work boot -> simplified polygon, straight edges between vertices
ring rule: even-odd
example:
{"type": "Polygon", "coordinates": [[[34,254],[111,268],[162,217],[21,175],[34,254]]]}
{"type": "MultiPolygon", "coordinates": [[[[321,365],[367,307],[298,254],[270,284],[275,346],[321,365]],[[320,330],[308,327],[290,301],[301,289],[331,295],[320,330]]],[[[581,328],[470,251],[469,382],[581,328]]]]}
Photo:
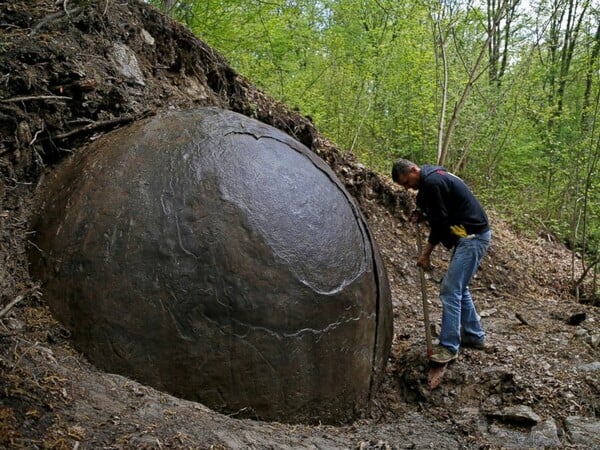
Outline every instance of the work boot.
{"type": "Polygon", "coordinates": [[[453,352],[447,348],[441,345],[437,345],[433,347],[433,352],[431,356],[430,355],[430,360],[436,363],[445,364],[451,361],[456,359],[458,357],[458,353],[453,352]]]}
{"type": "Polygon", "coordinates": [[[461,339],[461,347],[474,349],[483,350],[486,348],[485,343],[485,338],[483,339],[478,339],[473,337],[467,336],[463,336],[461,339]]]}

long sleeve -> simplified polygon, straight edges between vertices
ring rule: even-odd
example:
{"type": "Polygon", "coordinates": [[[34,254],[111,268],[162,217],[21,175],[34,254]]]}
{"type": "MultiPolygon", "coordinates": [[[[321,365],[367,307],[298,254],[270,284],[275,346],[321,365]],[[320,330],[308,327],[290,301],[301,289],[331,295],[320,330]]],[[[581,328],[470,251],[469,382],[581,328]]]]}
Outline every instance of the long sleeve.
{"type": "Polygon", "coordinates": [[[423,190],[422,207],[426,212],[431,229],[428,241],[433,245],[437,245],[443,238],[450,226],[449,219],[449,212],[447,206],[447,191],[442,184],[437,183],[432,185],[427,189],[423,190]],[[435,207],[427,206],[425,205],[435,205],[435,207]]]}

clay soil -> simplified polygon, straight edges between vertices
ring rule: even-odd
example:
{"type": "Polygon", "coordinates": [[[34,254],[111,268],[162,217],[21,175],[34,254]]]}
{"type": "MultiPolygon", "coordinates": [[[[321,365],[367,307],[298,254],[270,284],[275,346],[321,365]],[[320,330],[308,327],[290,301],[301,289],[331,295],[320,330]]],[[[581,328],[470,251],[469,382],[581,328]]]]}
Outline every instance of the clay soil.
{"type": "MultiPolygon", "coordinates": [[[[365,169],[351,154],[342,152],[318,132],[308,118],[270,98],[231,68],[224,59],[185,29],[141,2],[124,0],[72,1],[18,0],[0,3],[0,240],[0,447],[69,449],[256,448],[362,448],[592,448],[600,446],[593,433],[600,414],[600,371],[594,364],[600,360],[598,344],[600,313],[595,305],[577,300],[571,293],[572,266],[577,276],[582,262],[549,236],[515,234],[492,210],[493,243],[471,287],[488,334],[489,347],[486,351],[464,350],[457,361],[450,365],[439,389],[427,389],[427,364],[419,277],[414,263],[416,251],[414,230],[406,219],[413,205],[412,195],[394,187],[388,178],[365,169]],[[358,201],[380,248],[389,275],[394,305],[394,341],[384,380],[370,410],[354,423],[334,425],[270,423],[219,414],[201,404],[178,399],[120,376],[99,371],[72,347],[68,332],[53,319],[44,301],[44,289],[29,274],[27,256],[32,199],[40,180],[66,157],[81,151],[99,135],[167,108],[187,108],[214,105],[240,112],[286,131],[324,158],[358,201]],[[591,435],[568,426],[574,418],[591,424],[591,435]],[[123,45],[138,62],[123,64],[123,45]],[[515,406],[525,413],[506,412],[515,406]]],[[[436,292],[450,253],[440,249],[434,254],[435,269],[426,276],[432,322],[439,323],[440,307],[436,292]]]]}

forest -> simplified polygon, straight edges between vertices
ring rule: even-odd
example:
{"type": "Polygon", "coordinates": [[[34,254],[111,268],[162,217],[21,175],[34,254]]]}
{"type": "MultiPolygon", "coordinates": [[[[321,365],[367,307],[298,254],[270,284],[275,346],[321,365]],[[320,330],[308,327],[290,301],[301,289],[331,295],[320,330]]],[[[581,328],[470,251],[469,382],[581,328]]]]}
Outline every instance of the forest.
{"type": "MultiPolygon", "coordinates": [[[[64,0],[16,0],[0,3],[0,318],[0,449],[97,449],[419,449],[600,448],[600,306],[594,267],[598,265],[598,58],[600,38],[592,4],[518,5],[443,4],[444,10],[383,0],[236,1],[64,0]],[[381,359],[382,383],[366,405],[328,423],[323,416],[336,411],[330,386],[347,386],[350,363],[342,363],[343,377],[327,368],[336,354],[370,354],[371,345],[359,347],[362,331],[345,347],[327,351],[317,364],[308,362],[314,351],[265,350],[248,368],[236,369],[245,356],[257,354],[244,321],[232,313],[244,309],[262,319],[283,304],[295,328],[283,333],[276,322],[248,327],[262,336],[315,336],[315,345],[327,342],[322,332],[373,314],[351,315],[344,302],[342,320],[327,318],[328,302],[308,303],[290,294],[288,279],[270,276],[261,259],[243,250],[248,243],[264,243],[266,234],[241,225],[242,239],[232,239],[233,226],[218,234],[216,225],[252,223],[230,220],[230,205],[218,208],[190,188],[175,189],[180,176],[164,178],[174,165],[158,159],[170,154],[193,176],[188,156],[174,153],[187,132],[168,119],[168,133],[136,135],[132,132],[157,119],[217,110],[288,135],[307,148],[305,153],[346,190],[356,218],[365,218],[371,249],[376,245],[388,279],[376,282],[381,306],[388,285],[392,311],[377,315],[393,326],[389,359],[381,359]],[[486,334],[486,349],[463,348],[436,388],[429,386],[427,336],[437,337],[443,308],[437,297],[452,254],[440,249],[433,254],[432,270],[423,274],[416,265],[420,229],[409,220],[415,196],[390,180],[391,162],[402,155],[422,164],[440,162],[467,180],[487,209],[494,239],[471,285],[486,334]],[[247,402],[249,389],[234,397],[230,411],[209,405],[206,397],[184,398],[180,388],[152,387],[137,375],[105,369],[79,346],[74,323],[89,337],[87,323],[104,328],[117,359],[141,372],[159,367],[192,384],[195,378],[180,373],[181,361],[220,377],[235,377],[254,389],[270,370],[273,355],[287,355],[281,367],[287,374],[308,373],[326,408],[297,419],[269,420],[247,402]],[[210,339],[209,351],[194,344],[207,336],[224,336],[239,344],[239,353],[226,352],[226,368],[206,361],[223,346],[210,339]],[[72,282],[89,283],[95,262],[126,282],[71,289],[72,282]],[[81,260],[49,254],[39,244],[42,233],[90,258],[81,260]],[[220,276],[210,276],[215,288],[195,288],[191,281],[212,273],[213,260],[201,266],[200,254],[223,255],[220,276]],[[87,318],[61,321],[53,302],[77,305],[87,298],[87,318]],[[226,313],[222,324],[209,316],[205,294],[215,298],[226,313]],[[107,208],[103,200],[88,200],[100,192],[112,201],[132,197],[132,206],[107,208]],[[94,238],[82,232],[59,234],[73,218],[87,230],[101,230],[94,238]],[[294,306],[306,303],[307,312],[325,321],[318,327],[304,322],[294,306]],[[241,274],[248,269],[257,275],[255,304],[248,301],[250,289],[241,274]],[[47,215],[44,204],[69,196],[65,211],[47,215]],[[136,351],[137,326],[147,327],[148,351],[136,351]],[[190,357],[179,357],[171,340],[181,338],[194,350],[190,357]],[[55,289],[34,269],[41,258],[46,260],[55,289]],[[171,228],[161,225],[133,228],[144,219],[166,218],[171,228]],[[80,170],[71,165],[100,155],[109,159],[80,170]],[[182,304],[195,308],[178,322],[172,312],[182,304]],[[152,142],[155,153],[139,159],[142,140],[152,142]],[[171,282],[160,267],[184,274],[183,282],[171,282]],[[199,325],[204,316],[219,328],[207,334],[199,325]],[[137,152],[126,172],[120,156],[137,152]],[[150,184],[159,188],[151,204],[145,201],[150,184]],[[167,357],[151,363],[160,343],[167,357]],[[187,244],[214,246],[193,253],[187,244]],[[177,248],[184,256],[171,257],[165,248],[177,248]],[[96,186],[89,192],[79,187],[82,180],[96,186]],[[149,172],[141,162],[151,162],[157,171],[149,172]],[[135,296],[140,286],[155,291],[135,296]],[[76,211],[77,198],[90,202],[76,211]],[[129,263],[142,254],[142,267],[129,263]],[[123,256],[124,262],[107,259],[111,254],[123,256]],[[299,373],[286,361],[302,363],[299,373]],[[228,254],[222,241],[236,245],[228,254]],[[71,166],[73,178],[60,177],[71,166]],[[113,303],[102,307],[100,295],[113,303]]],[[[231,164],[242,169],[229,179],[246,194],[255,185],[269,189],[291,231],[304,225],[293,204],[321,207],[310,218],[339,217],[323,193],[292,203],[287,187],[304,194],[301,163],[276,154],[274,164],[231,164]]],[[[311,229],[320,250],[343,233],[326,221],[311,229]]],[[[299,271],[306,261],[332,261],[336,268],[345,252],[324,250],[325,258],[297,257],[299,271]]],[[[293,394],[288,404],[292,412],[308,405],[293,394]]],[[[238,135],[259,141],[262,136],[248,127],[238,135]]],[[[278,390],[284,380],[276,375],[266,386],[278,390]]],[[[259,395],[261,405],[274,405],[273,397],[259,395]]],[[[319,266],[314,273],[331,275],[319,266]]]]}
{"type": "Polygon", "coordinates": [[[600,44],[600,3],[596,0],[450,0],[150,0],[154,5],[192,30],[201,39],[223,54],[235,70],[278,100],[297,109],[342,150],[356,154],[365,166],[387,175],[394,159],[401,157],[445,166],[467,181],[486,204],[522,231],[540,233],[566,244],[573,250],[572,271],[576,295],[585,278],[590,280],[593,298],[599,287],[595,272],[600,260],[600,44]],[[584,275],[575,277],[577,263],[584,275]]]}

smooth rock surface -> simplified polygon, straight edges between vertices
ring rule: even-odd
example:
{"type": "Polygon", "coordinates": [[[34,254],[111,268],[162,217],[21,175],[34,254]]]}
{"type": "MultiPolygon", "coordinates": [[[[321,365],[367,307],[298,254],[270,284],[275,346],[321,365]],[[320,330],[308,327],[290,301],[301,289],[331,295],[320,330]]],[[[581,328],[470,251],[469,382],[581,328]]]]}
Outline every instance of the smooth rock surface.
{"type": "Polygon", "coordinates": [[[68,327],[76,344],[97,366],[237,416],[288,421],[344,421],[357,417],[366,408],[380,381],[390,350],[392,334],[391,300],[386,272],[361,212],[330,168],[312,152],[279,130],[230,111],[208,108],[199,110],[167,113],[139,122],[98,139],[85,152],[59,167],[40,187],[40,206],[33,223],[37,233],[31,255],[33,273],[44,282],[44,294],[55,316],[68,327]]]}

